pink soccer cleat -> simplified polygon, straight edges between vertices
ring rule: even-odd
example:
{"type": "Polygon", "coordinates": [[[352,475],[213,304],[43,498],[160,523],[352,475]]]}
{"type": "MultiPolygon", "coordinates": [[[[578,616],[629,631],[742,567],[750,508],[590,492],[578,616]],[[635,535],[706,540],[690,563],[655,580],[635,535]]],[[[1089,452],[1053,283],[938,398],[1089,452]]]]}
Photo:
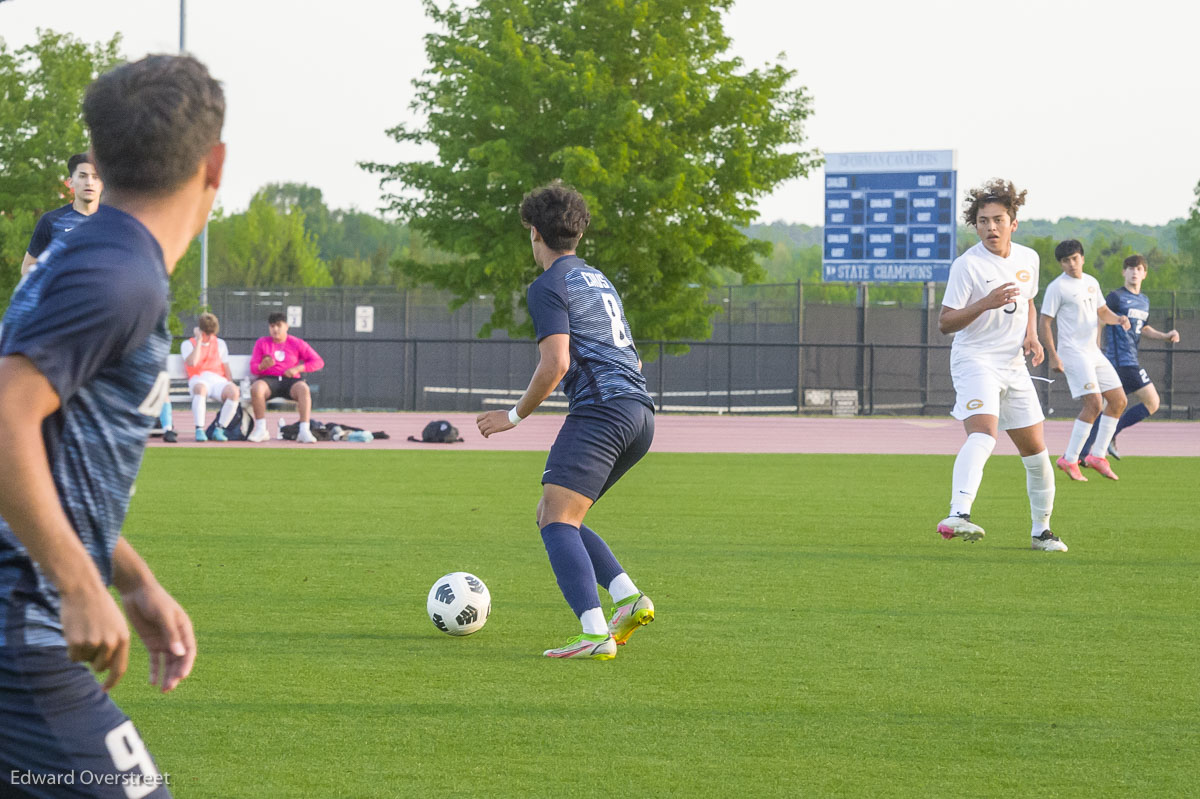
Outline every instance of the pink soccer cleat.
{"type": "Polygon", "coordinates": [[[1081,474],[1079,461],[1067,461],[1064,457],[1060,457],[1056,462],[1057,467],[1067,473],[1073,481],[1087,482],[1089,479],[1081,474]]]}
{"type": "Polygon", "coordinates": [[[1106,458],[1094,456],[1090,454],[1083,459],[1087,466],[1094,469],[1103,476],[1115,481],[1120,479],[1112,470],[1108,460],[1106,458]]]}

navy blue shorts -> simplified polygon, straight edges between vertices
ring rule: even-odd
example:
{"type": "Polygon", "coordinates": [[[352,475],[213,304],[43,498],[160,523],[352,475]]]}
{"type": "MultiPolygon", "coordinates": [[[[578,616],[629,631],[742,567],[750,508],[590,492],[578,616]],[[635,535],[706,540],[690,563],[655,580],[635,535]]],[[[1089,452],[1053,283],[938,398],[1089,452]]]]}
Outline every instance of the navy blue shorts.
{"type": "Polygon", "coordinates": [[[0,797],[28,799],[131,799],[170,799],[166,776],[161,774],[132,722],[107,695],[87,667],[69,660],[64,647],[29,648],[0,647],[0,774],[0,797]]]}
{"type": "Polygon", "coordinates": [[[1119,366],[1115,367],[1123,388],[1127,394],[1135,392],[1152,383],[1143,367],[1136,366],[1119,366]]]}
{"type": "Polygon", "coordinates": [[[548,456],[541,483],[558,485],[580,493],[596,501],[649,450],[654,435],[654,410],[635,397],[618,397],[604,403],[582,406],[569,413],[548,456]]]}

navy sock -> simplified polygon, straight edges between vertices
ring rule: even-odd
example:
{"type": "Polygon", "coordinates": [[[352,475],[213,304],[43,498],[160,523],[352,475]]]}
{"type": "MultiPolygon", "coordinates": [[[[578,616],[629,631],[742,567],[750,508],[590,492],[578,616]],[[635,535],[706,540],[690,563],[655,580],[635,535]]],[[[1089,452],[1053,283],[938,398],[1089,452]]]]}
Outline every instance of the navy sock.
{"type": "Polygon", "coordinates": [[[1080,451],[1080,458],[1082,460],[1086,456],[1091,453],[1091,449],[1098,434],[1100,419],[1099,415],[1093,424],[1090,432],[1080,451]]]}
{"type": "Polygon", "coordinates": [[[1115,435],[1124,429],[1145,419],[1151,415],[1143,403],[1140,403],[1130,408],[1127,408],[1121,416],[1118,421],[1115,435]]]}
{"type": "Polygon", "coordinates": [[[542,528],[540,532],[559,587],[576,616],[580,617],[588,610],[601,607],[597,590],[596,577],[591,559],[581,537],[581,530],[566,523],[551,523],[542,528]]]}
{"type": "Polygon", "coordinates": [[[607,589],[613,580],[624,571],[604,540],[584,524],[579,527],[582,540],[592,564],[598,583],[607,589]]]}

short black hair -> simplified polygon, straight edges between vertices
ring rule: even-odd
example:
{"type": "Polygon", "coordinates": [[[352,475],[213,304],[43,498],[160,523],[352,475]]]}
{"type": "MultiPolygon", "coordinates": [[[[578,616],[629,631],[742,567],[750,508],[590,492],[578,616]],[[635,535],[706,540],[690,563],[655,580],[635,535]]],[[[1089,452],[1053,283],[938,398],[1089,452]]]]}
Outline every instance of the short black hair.
{"type": "Polygon", "coordinates": [[[201,62],[189,56],[151,55],[136,62],[124,64],[102,75],[88,87],[83,103],[83,114],[90,131],[95,164],[109,190],[158,195],[170,193],[191,178],[212,147],[219,142],[225,109],[223,90],[201,62]]]}
{"type": "Polygon", "coordinates": [[[1055,248],[1054,255],[1056,260],[1060,261],[1075,254],[1084,255],[1084,249],[1082,244],[1077,240],[1071,239],[1060,242],[1055,248]]]}
{"type": "Polygon", "coordinates": [[[524,197],[520,207],[520,214],[523,226],[536,228],[549,249],[556,252],[574,251],[590,221],[590,214],[583,196],[578,191],[558,180],[549,184],[534,190],[524,197]]]}
{"type": "Polygon", "coordinates": [[[1148,265],[1145,257],[1139,254],[1133,254],[1124,259],[1122,270],[1126,269],[1135,268],[1139,265],[1148,270],[1148,265]]]}
{"type": "Polygon", "coordinates": [[[86,153],[78,153],[70,157],[67,162],[68,170],[67,175],[72,176],[79,165],[85,163],[94,166],[93,160],[90,154],[86,153]]]}
{"type": "Polygon", "coordinates": [[[272,312],[267,319],[268,325],[272,325],[278,323],[287,323],[287,318],[286,314],[279,312],[272,312]]]}

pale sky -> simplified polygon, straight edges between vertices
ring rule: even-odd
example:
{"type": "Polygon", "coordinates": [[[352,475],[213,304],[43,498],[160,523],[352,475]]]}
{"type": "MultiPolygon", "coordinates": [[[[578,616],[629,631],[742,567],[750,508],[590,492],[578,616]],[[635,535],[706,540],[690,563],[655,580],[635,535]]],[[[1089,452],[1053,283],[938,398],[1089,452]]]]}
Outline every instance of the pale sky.
{"type": "MultiPolygon", "coordinates": [[[[1196,101],[1195,31],[1200,30],[1200,2],[1160,0],[1004,0],[987,4],[945,0],[860,0],[814,3],[779,0],[738,0],[725,21],[735,52],[751,67],[773,63],[781,54],[816,100],[805,146],[828,152],[925,149],[956,150],[959,190],[994,176],[1008,177],[1029,190],[1026,218],[1089,217],[1158,225],[1187,214],[1200,173],[1200,105],[1196,101]]],[[[330,206],[376,210],[381,203],[377,179],[355,166],[361,160],[392,162],[420,155],[391,141],[383,131],[402,121],[411,121],[412,81],[426,66],[422,36],[433,28],[417,0],[262,1],[192,0],[187,5],[187,46],[225,85],[228,107],[225,132],[229,158],[219,202],[230,211],[243,209],[256,189],[269,182],[299,181],[320,187],[330,206]]],[[[121,31],[127,58],[179,49],[179,0],[12,0],[0,4],[0,36],[13,48],[31,42],[39,26],[100,42],[121,31]]],[[[760,202],[761,221],[823,222],[823,186],[820,173],[786,184],[760,202]]]]}

